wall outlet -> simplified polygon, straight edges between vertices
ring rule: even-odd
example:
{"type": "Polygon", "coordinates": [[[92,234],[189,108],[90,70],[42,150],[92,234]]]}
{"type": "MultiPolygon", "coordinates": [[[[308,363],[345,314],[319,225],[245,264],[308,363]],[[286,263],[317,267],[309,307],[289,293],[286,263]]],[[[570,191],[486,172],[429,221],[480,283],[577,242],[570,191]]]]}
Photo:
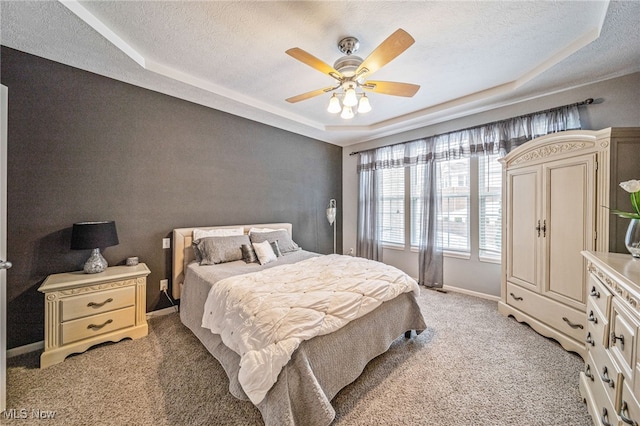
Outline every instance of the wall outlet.
{"type": "Polygon", "coordinates": [[[171,247],[171,242],[170,238],[163,238],[162,243],[162,247],[163,249],[167,249],[171,247]]]}
{"type": "Polygon", "coordinates": [[[160,291],[163,291],[168,290],[168,279],[164,279],[160,280],[160,291]]]}

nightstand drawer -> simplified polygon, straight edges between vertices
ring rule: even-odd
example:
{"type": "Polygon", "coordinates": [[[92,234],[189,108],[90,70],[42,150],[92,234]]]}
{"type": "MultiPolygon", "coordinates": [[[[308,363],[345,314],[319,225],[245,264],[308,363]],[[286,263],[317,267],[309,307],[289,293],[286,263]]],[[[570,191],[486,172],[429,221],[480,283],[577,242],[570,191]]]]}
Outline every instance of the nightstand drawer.
{"type": "Polygon", "coordinates": [[[88,338],[135,325],[135,308],[133,306],[122,309],[66,322],[61,324],[61,340],[63,345],[83,339],[88,338]]]}
{"type": "Polygon", "coordinates": [[[62,322],[110,311],[135,305],[135,288],[132,284],[128,286],[121,288],[65,298],[60,300],[61,320],[62,322]]]}

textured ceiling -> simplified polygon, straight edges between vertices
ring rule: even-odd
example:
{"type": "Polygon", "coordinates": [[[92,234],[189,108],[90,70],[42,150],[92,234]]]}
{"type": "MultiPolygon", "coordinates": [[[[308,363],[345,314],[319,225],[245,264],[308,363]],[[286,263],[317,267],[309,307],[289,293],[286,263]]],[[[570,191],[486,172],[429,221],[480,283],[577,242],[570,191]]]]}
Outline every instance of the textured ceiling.
{"type": "Polygon", "coordinates": [[[0,2],[1,27],[0,40],[3,45],[338,145],[345,146],[601,80],[640,71],[640,2],[566,1],[425,2],[367,1],[297,2],[75,1],[0,2]],[[372,76],[376,80],[408,82],[422,86],[412,99],[372,93],[369,97],[374,110],[348,121],[326,112],[329,93],[291,105],[285,98],[333,85],[334,80],[285,54],[286,49],[298,46],[330,65],[341,56],[336,43],[345,36],[355,36],[361,41],[358,55],[364,58],[399,27],[414,36],[415,44],[372,76]]]}

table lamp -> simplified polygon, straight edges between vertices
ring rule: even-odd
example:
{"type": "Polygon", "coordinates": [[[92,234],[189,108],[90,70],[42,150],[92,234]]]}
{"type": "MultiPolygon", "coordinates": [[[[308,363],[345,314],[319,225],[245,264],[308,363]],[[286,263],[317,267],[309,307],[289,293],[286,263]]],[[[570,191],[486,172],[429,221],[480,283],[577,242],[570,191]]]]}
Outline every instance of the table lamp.
{"type": "Polygon", "coordinates": [[[71,249],[76,250],[92,249],[91,255],[84,265],[83,271],[89,274],[102,272],[107,268],[108,264],[105,258],[100,254],[100,247],[107,247],[117,245],[119,242],[117,234],[115,221],[98,221],[96,222],[81,222],[73,224],[71,242],[71,249]]]}

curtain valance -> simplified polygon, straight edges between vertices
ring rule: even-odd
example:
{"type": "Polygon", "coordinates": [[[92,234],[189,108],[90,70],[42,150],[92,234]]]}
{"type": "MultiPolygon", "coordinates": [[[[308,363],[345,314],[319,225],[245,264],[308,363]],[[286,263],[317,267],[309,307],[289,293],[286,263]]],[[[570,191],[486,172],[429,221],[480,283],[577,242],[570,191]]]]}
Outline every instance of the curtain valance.
{"type": "Polygon", "coordinates": [[[581,128],[579,115],[578,104],[573,104],[491,123],[471,128],[442,134],[407,142],[381,147],[359,152],[358,172],[370,170],[411,166],[418,164],[424,164],[432,161],[452,159],[481,154],[499,154],[503,155],[526,142],[540,136],[566,130],[575,130],[581,128]]]}

